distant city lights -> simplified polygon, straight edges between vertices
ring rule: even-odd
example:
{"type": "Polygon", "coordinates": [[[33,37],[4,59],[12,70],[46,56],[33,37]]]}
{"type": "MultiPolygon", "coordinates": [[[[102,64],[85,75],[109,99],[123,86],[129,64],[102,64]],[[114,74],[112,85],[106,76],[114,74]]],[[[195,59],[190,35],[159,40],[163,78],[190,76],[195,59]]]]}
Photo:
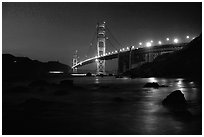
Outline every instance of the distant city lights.
{"type": "Polygon", "coordinates": [[[187,36],[185,37],[188,39],[191,37],[187,36]]]}
{"type": "Polygon", "coordinates": [[[61,71],[49,71],[49,73],[54,74],[59,74],[64,72],[61,71]]]}
{"type": "Polygon", "coordinates": [[[153,40],[151,40],[151,43],[153,43],[153,40]]]}
{"type": "Polygon", "coordinates": [[[142,42],[140,42],[139,45],[142,45],[142,42]]]}
{"type": "Polygon", "coordinates": [[[163,43],[160,41],[158,41],[158,44],[161,45],[163,43]]]}
{"type": "Polygon", "coordinates": [[[169,38],[166,38],[167,41],[169,41],[169,38]]]}

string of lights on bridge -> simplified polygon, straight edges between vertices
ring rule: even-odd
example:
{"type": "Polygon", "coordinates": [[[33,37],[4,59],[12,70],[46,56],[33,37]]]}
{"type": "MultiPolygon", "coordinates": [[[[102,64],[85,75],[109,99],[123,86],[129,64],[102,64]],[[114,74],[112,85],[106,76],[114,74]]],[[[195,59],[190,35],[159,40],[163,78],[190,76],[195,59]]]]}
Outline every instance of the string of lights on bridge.
{"type": "MultiPolygon", "coordinates": [[[[119,49],[120,50],[117,50],[110,52],[105,53],[105,55],[97,56],[92,57],[87,59],[80,62],[74,66],[72,66],[72,68],[77,67],[75,66],[81,65],[86,62],[95,59],[95,61],[98,61],[98,58],[107,56],[108,55],[117,54],[118,52],[122,52],[129,51],[131,47],[131,49],[133,49],[146,48],[144,47],[148,48],[151,47],[155,45],[170,44],[177,44],[181,42],[179,39],[180,38],[176,38],[170,39],[168,36],[164,41],[164,43],[160,40],[156,43],[155,44],[153,40],[146,41],[144,42],[140,42],[138,43],[139,47],[133,46],[128,47],[119,49]]],[[[189,38],[191,37],[187,35],[185,38],[186,40],[190,40],[189,41],[194,39],[196,37],[189,38]]]]}

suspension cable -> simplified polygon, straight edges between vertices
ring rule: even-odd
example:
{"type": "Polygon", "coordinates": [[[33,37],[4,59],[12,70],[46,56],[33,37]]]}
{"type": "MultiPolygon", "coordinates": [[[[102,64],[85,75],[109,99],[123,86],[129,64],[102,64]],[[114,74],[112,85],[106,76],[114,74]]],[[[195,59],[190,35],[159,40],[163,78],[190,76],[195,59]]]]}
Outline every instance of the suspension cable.
{"type": "Polygon", "coordinates": [[[107,40],[113,48],[114,50],[118,50],[117,49],[113,44],[110,39],[107,40]]]}
{"type": "Polygon", "coordinates": [[[87,57],[90,51],[93,46],[94,40],[95,40],[96,32],[95,30],[91,41],[87,52],[86,55],[87,57]]]}
{"type": "Polygon", "coordinates": [[[113,35],[109,29],[110,28],[106,27],[108,31],[111,36],[120,47],[124,47],[119,43],[121,42],[118,42],[118,41],[113,35]]]}

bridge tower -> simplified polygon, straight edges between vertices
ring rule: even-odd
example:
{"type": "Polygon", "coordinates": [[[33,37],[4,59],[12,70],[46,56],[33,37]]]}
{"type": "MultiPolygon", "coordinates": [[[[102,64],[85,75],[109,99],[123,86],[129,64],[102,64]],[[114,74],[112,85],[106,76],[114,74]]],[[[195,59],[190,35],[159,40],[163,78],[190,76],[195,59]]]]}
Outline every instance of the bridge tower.
{"type": "MultiPolygon", "coordinates": [[[[72,66],[77,65],[78,61],[78,53],[77,55],[78,51],[76,50],[75,54],[73,56],[72,62],[72,66]]],[[[75,67],[74,69],[73,67],[73,71],[72,69],[73,73],[77,73],[77,67],[75,67]]]]}
{"type": "MultiPolygon", "coordinates": [[[[106,37],[105,28],[105,22],[101,23],[98,23],[97,26],[97,55],[100,56],[105,55],[106,45],[106,40],[105,42],[106,37]]],[[[105,60],[101,59],[100,59],[96,61],[97,65],[97,74],[105,74],[105,60]]]]}

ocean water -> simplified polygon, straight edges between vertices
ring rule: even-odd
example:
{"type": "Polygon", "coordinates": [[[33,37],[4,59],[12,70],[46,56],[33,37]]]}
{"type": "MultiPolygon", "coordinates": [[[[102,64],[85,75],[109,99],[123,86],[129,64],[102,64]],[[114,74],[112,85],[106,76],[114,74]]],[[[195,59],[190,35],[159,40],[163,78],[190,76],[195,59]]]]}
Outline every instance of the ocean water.
{"type": "MultiPolygon", "coordinates": [[[[9,128],[8,133],[13,134],[57,134],[95,135],[137,135],[160,134],[166,135],[185,134],[202,134],[202,101],[201,86],[194,81],[187,80],[180,78],[175,79],[159,78],[140,78],[132,79],[128,78],[102,77],[73,77],[74,84],[74,88],[66,89],[68,93],[60,96],[53,95],[52,88],[44,89],[47,91],[42,94],[30,94],[28,96],[37,97],[43,100],[55,102],[46,106],[31,118],[30,116],[27,118],[17,115],[26,114],[21,110],[21,106],[16,113],[16,118],[8,118],[6,122],[12,124],[13,121],[13,126],[4,125],[9,128]],[[185,97],[188,103],[188,109],[184,112],[175,112],[163,106],[161,102],[168,94],[175,90],[181,90],[185,97]],[[169,87],[151,88],[143,88],[144,84],[148,82],[157,82],[161,85],[165,85],[169,87]],[[21,120],[25,123],[19,126],[23,128],[15,128],[21,120]]],[[[59,78],[48,81],[54,83],[59,83],[59,78]]]]}

